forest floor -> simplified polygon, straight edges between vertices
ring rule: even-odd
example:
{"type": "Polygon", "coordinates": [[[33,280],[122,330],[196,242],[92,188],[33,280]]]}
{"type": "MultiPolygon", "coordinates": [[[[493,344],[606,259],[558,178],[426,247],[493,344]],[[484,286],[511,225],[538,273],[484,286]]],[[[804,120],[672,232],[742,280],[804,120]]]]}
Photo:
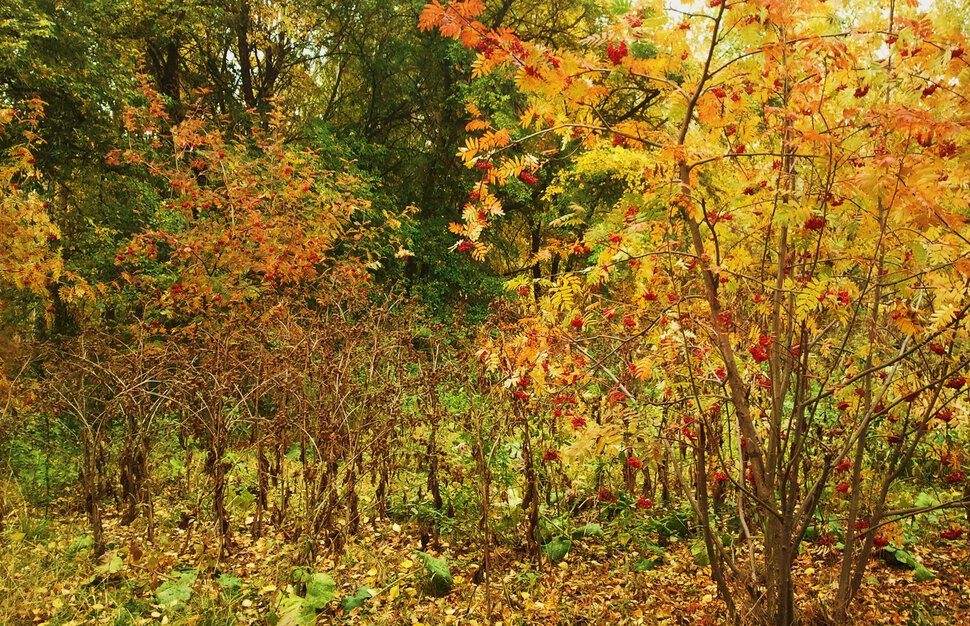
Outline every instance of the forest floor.
{"type": "MultiPolygon", "coordinates": [[[[426,550],[447,560],[455,582],[445,597],[429,596],[422,582],[424,569],[418,554],[420,539],[417,525],[368,522],[358,537],[336,557],[319,557],[313,570],[328,573],[337,584],[333,600],[316,615],[317,624],[447,624],[722,624],[725,611],[706,568],[697,566],[686,542],[673,542],[665,548],[663,563],[652,570],[636,572],[635,564],[644,556],[634,551],[621,551],[604,537],[578,541],[564,560],[538,568],[513,549],[499,547],[492,553],[492,582],[488,586],[474,582],[482,553],[476,544],[442,541],[426,550]],[[361,605],[346,612],[340,602],[366,588],[361,605]]],[[[293,603],[300,601],[289,585],[296,549],[277,535],[253,539],[244,526],[238,529],[232,554],[215,563],[213,544],[203,528],[160,527],[154,544],[145,543],[143,526],[120,527],[117,517],[108,515],[104,523],[108,553],[95,561],[84,517],[64,514],[49,523],[35,525],[29,533],[11,526],[0,536],[0,624],[179,624],[189,626],[244,624],[296,625],[313,622],[313,612],[300,614],[293,603]]],[[[916,583],[913,571],[896,569],[875,558],[853,615],[858,624],[970,624],[970,551],[965,539],[942,546],[926,545],[912,549],[917,559],[937,575],[931,580],[916,583]]],[[[808,615],[820,616],[831,603],[839,560],[832,549],[813,546],[801,554],[796,562],[799,602],[808,615]]]]}

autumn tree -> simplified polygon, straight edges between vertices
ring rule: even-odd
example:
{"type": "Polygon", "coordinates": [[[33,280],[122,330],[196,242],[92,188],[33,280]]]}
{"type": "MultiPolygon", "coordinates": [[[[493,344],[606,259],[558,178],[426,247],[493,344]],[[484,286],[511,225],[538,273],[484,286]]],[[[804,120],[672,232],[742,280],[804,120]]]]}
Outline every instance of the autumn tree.
{"type": "MultiPolygon", "coordinates": [[[[477,52],[473,76],[513,77],[526,100],[518,125],[504,124],[470,103],[469,137],[459,156],[481,174],[465,206],[456,252],[486,258],[490,233],[503,222],[502,188],[539,183],[557,159],[570,158],[571,167],[554,175],[543,199],[570,198],[596,174],[622,191],[561,208],[558,230],[522,261],[573,270],[511,280],[508,287],[520,296],[521,322],[517,334],[485,347],[483,354],[527,414],[564,413],[554,400],[580,396],[605,421],[634,429],[634,438],[614,440],[623,449],[655,445],[659,463],[675,473],[702,529],[714,580],[733,620],[752,611],[768,624],[797,622],[792,563],[821,509],[835,509],[844,519],[844,551],[832,616],[844,620],[873,553],[895,541],[896,522],[920,511],[894,502],[891,487],[919,458],[940,457],[939,478],[952,497],[943,506],[961,505],[965,462],[954,440],[966,427],[968,260],[966,201],[968,102],[960,87],[969,78],[965,36],[941,15],[925,14],[911,2],[860,8],[835,3],[713,0],[704,7],[671,7],[648,1],[624,10],[580,52],[556,49],[483,23],[481,1],[428,3],[419,23],[477,52]],[[726,491],[736,500],[741,542],[726,541],[715,503],[726,491]]],[[[577,435],[603,437],[603,424],[577,435]]]]}

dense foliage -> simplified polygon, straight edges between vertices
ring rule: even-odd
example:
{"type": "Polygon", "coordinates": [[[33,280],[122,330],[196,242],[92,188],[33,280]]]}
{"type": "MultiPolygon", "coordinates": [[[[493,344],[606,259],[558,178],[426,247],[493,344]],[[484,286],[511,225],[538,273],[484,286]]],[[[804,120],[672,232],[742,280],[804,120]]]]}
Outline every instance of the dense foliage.
{"type": "MultiPolygon", "coordinates": [[[[749,0],[682,3],[576,0],[346,1],[293,0],[13,1],[0,9],[0,547],[30,572],[60,553],[66,573],[54,605],[0,583],[0,615],[11,623],[140,623],[151,618],[212,623],[310,624],[340,619],[412,624],[414,596],[455,598],[462,583],[484,587],[484,602],[464,609],[468,620],[529,619],[507,591],[512,569],[523,562],[560,603],[556,579],[569,563],[605,563],[629,587],[628,607],[600,619],[639,619],[644,575],[677,576],[683,558],[711,581],[697,603],[711,623],[844,623],[860,619],[878,567],[900,567],[918,584],[937,584],[947,564],[926,559],[931,550],[960,557],[969,516],[970,249],[970,67],[964,7],[946,4],[749,0]],[[364,545],[373,553],[416,550],[397,575],[376,566],[353,589],[337,570],[364,545]],[[468,577],[453,574],[448,560],[467,561],[468,577]]],[[[954,589],[965,588],[966,564],[948,572],[954,589]]],[[[936,617],[949,621],[962,610],[942,604],[936,617]]]]}

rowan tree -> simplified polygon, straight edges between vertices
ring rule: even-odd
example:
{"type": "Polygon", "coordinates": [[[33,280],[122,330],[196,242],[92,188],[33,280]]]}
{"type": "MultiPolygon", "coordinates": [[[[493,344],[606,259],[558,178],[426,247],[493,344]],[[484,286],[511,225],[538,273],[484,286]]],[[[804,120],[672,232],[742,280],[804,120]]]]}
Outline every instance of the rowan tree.
{"type": "Polygon", "coordinates": [[[533,185],[549,174],[546,201],[574,200],[552,225],[564,226],[522,261],[547,267],[545,274],[514,278],[507,286],[520,297],[521,321],[513,335],[485,346],[482,356],[503,379],[524,410],[538,416],[563,396],[582,397],[602,418],[578,431],[576,446],[588,437],[629,451],[631,445],[650,445],[678,479],[699,523],[720,594],[734,620],[751,610],[766,623],[789,624],[800,619],[794,603],[793,561],[822,507],[838,510],[844,521],[844,551],[832,615],[844,620],[873,552],[894,541],[894,522],[920,512],[893,500],[891,488],[921,455],[944,455],[939,479],[952,498],[942,506],[962,505],[966,405],[968,279],[967,154],[969,102],[962,87],[970,77],[965,35],[943,15],[925,14],[913,3],[881,3],[864,9],[835,2],[756,0],[678,7],[648,1],[624,8],[581,52],[555,49],[481,23],[481,1],[428,3],[419,24],[477,51],[473,76],[511,76],[527,100],[517,125],[504,125],[469,102],[469,137],[459,156],[481,174],[466,203],[455,250],[484,260],[490,249],[489,232],[504,220],[500,189],[511,184],[533,185]],[[734,496],[742,542],[726,541],[713,500],[734,496]],[[622,190],[604,197],[580,190],[597,176],[622,190]],[[565,158],[571,167],[551,176],[552,165],[565,158]]]}

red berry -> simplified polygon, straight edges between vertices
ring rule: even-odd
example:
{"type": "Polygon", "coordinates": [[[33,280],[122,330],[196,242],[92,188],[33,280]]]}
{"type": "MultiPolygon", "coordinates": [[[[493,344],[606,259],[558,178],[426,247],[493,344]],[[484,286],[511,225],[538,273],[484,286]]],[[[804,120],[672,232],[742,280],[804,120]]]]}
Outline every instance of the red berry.
{"type": "Polygon", "coordinates": [[[615,44],[611,42],[607,47],[607,56],[614,65],[619,65],[628,54],[628,50],[625,41],[621,41],[615,44]]]}
{"type": "Polygon", "coordinates": [[[881,535],[876,535],[873,540],[873,544],[877,549],[881,549],[885,547],[889,544],[889,539],[881,535]]]}
{"type": "Polygon", "coordinates": [[[576,329],[582,329],[584,326],[584,320],[580,317],[576,317],[571,320],[570,323],[571,326],[576,329]]]}
{"type": "Polygon", "coordinates": [[[757,363],[761,363],[768,360],[770,358],[770,354],[768,350],[764,347],[759,345],[749,348],[749,352],[754,359],[757,363]]]}
{"type": "Polygon", "coordinates": [[[646,496],[641,496],[637,501],[636,506],[638,509],[645,510],[650,510],[653,506],[653,500],[645,497],[646,496]]]}
{"type": "Polygon", "coordinates": [[[637,458],[631,456],[627,458],[627,464],[630,468],[635,469],[640,469],[643,467],[643,463],[637,458]]]}
{"type": "Polygon", "coordinates": [[[835,488],[837,492],[842,493],[847,493],[850,487],[851,486],[847,483],[844,482],[839,484],[835,488]]]}
{"type": "Polygon", "coordinates": [[[804,229],[811,231],[818,231],[823,229],[826,225],[826,220],[823,216],[813,215],[804,223],[804,229]]]}
{"type": "Polygon", "coordinates": [[[599,491],[597,495],[597,499],[601,502],[608,503],[615,503],[617,500],[612,491],[612,490],[607,487],[602,487],[599,491]]]}

